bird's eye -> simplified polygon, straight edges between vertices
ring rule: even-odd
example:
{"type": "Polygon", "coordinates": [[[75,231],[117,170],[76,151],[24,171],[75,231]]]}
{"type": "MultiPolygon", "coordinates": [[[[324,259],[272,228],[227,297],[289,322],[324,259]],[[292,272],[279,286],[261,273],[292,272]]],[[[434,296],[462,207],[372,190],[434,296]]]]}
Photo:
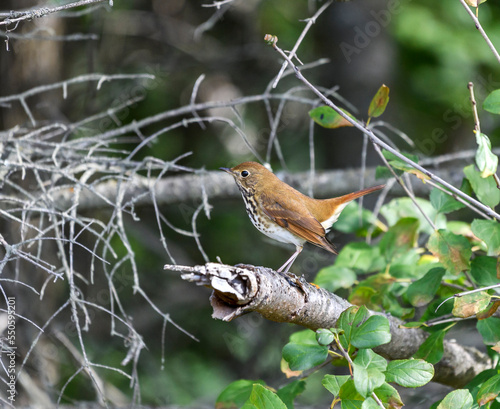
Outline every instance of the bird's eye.
{"type": "Polygon", "coordinates": [[[243,177],[247,177],[249,174],[249,172],[245,170],[244,169],[241,173],[242,178],[243,177]]]}

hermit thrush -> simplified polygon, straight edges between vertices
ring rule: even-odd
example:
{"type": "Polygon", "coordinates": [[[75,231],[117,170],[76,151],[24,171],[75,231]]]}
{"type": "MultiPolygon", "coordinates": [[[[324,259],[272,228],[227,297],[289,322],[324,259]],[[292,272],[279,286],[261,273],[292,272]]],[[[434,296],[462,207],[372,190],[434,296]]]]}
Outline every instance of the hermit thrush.
{"type": "Polygon", "coordinates": [[[330,252],[336,254],[335,247],[327,240],[326,235],[347,204],[357,198],[384,188],[384,184],[355,192],[336,198],[319,200],[311,198],[301,193],[279,179],[270,171],[263,166],[255,162],[244,162],[232,168],[219,168],[233,176],[244,200],[247,212],[254,226],[264,234],[278,241],[296,245],[296,252],[276,271],[287,273],[294,261],[302,250],[305,242],[309,242],[330,252]]]}

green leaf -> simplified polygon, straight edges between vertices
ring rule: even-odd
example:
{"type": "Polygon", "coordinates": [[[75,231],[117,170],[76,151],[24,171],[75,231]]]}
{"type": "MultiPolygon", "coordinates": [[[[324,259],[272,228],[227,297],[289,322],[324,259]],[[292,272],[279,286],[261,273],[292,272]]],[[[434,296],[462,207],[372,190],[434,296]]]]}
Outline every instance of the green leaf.
{"type": "Polygon", "coordinates": [[[420,278],[432,267],[426,268],[424,267],[425,263],[423,263],[421,257],[420,252],[415,249],[411,249],[403,254],[391,263],[389,267],[389,274],[395,278],[400,278],[404,279],[413,278],[420,278]]]}
{"type": "Polygon", "coordinates": [[[237,407],[241,407],[248,399],[252,391],[254,384],[265,385],[264,381],[258,380],[259,381],[247,380],[238,380],[231,383],[221,392],[216,401],[216,409],[233,409],[237,407]]]}
{"type": "Polygon", "coordinates": [[[427,246],[433,255],[437,257],[444,267],[452,273],[456,274],[469,269],[469,262],[472,252],[470,243],[465,237],[454,234],[446,230],[440,229],[432,234],[428,242],[427,246]]]}
{"type": "MultiPolygon", "coordinates": [[[[375,179],[389,179],[393,177],[393,175],[391,171],[385,166],[377,166],[375,170],[375,179]]],[[[404,172],[399,170],[395,168],[394,170],[397,176],[401,176],[404,172]]]]}
{"type": "Polygon", "coordinates": [[[500,393],[500,374],[498,374],[484,382],[482,386],[479,390],[477,396],[477,401],[480,407],[487,404],[487,403],[492,401],[497,398],[500,393]]]}
{"type": "Polygon", "coordinates": [[[366,306],[363,305],[357,309],[356,313],[353,318],[352,323],[351,341],[354,334],[354,333],[369,317],[369,312],[366,306]]]}
{"type": "Polygon", "coordinates": [[[294,371],[310,369],[324,362],[328,354],[328,347],[317,345],[304,344],[288,343],[283,347],[282,354],[284,359],[289,365],[290,369],[294,371]]]}
{"type": "Polygon", "coordinates": [[[417,359],[423,359],[432,364],[438,363],[442,358],[444,352],[443,341],[446,334],[447,330],[441,330],[433,333],[421,344],[418,350],[413,357],[417,359]]]}
{"type": "Polygon", "coordinates": [[[360,349],[354,361],[354,362],[360,366],[367,368],[371,368],[376,369],[381,372],[386,371],[388,365],[386,359],[374,352],[370,349],[360,349]]]}
{"type": "MultiPolygon", "coordinates": [[[[390,226],[395,225],[399,219],[409,217],[416,218],[420,221],[418,230],[431,235],[434,231],[420,211],[416,207],[410,198],[405,197],[403,198],[394,199],[382,206],[380,213],[385,217],[390,226]]],[[[435,224],[439,228],[446,228],[446,217],[436,211],[429,201],[420,198],[416,198],[416,201],[422,209],[435,224]]]]}
{"type": "Polygon", "coordinates": [[[431,381],[434,375],[434,368],[432,364],[420,359],[406,359],[404,360],[396,360],[389,362],[386,373],[387,382],[394,382],[404,387],[411,387],[413,388],[420,387],[431,381]]]}
{"type": "Polygon", "coordinates": [[[500,255],[500,223],[492,220],[484,220],[476,219],[471,223],[472,232],[478,237],[485,242],[488,248],[488,255],[493,256],[500,255]]]}
{"type": "Polygon", "coordinates": [[[364,401],[364,397],[356,390],[353,379],[348,379],[341,387],[339,393],[339,397],[342,401],[341,408],[352,409],[357,408],[361,409],[362,402],[364,401]]]}
{"type": "Polygon", "coordinates": [[[374,391],[376,395],[383,403],[387,403],[389,408],[400,408],[404,405],[397,390],[392,386],[387,383],[385,383],[374,391]]]}
{"type": "Polygon", "coordinates": [[[492,91],[486,98],[483,103],[483,109],[491,113],[498,114],[500,114],[500,89],[499,89],[492,91]]]}
{"type": "Polygon", "coordinates": [[[475,157],[476,163],[481,173],[481,178],[486,178],[496,174],[497,169],[498,165],[498,157],[492,153],[491,148],[491,143],[489,139],[485,134],[481,133],[476,133],[476,140],[478,147],[475,157]]]}
{"type": "Polygon", "coordinates": [[[328,347],[319,345],[316,338],[316,332],[308,329],[299,331],[292,334],[289,339],[289,343],[285,345],[282,351],[283,358],[288,364],[289,368],[293,371],[308,369],[321,363],[326,359],[328,347]]]}
{"type": "Polygon", "coordinates": [[[465,207],[465,205],[455,199],[451,196],[447,194],[439,189],[433,188],[430,194],[430,200],[432,205],[438,212],[446,214],[451,212],[465,207]]]}
{"type": "Polygon", "coordinates": [[[376,271],[381,269],[385,264],[378,247],[372,247],[363,242],[353,242],[346,245],[339,253],[335,262],[335,267],[345,267],[365,273],[376,271]]]}
{"type": "Polygon", "coordinates": [[[316,331],[316,339],[318,344],[323,346],[327,346],[331,344],[334,340],[334,335],[331,331],[327,329],[321,328],[316,331]]]}
{"type": "Polygon", "coordinates": [[[389,100],[389,89],[384,83],[379,89],[373,98],[369,106],[368,112],[368,116],[374,118],[382,115],[385,110],[389,100]]]}
{"type": "Polygon", "coordinates": [[[498,284],[499,281],[497,277],[497,259],[492,257],[484,256],[477,256],[472,260],[470,274],[477,285],[482,286],[488,286],[498,284]]]}
{"type": "Polygon", "coordinates": [[[286,405],[283,402],[275,393],[270,390],[259,384],[254,384],[252,391],[249,398],[242,407],[242,409],[287,409],[286,405]]]}
{"type": "MultiPolygon", "coordinates": [[[[399,299],[393,292],[387,292],[389,291],[384,289],[371,299],[373,303],[378,303],[382,307],[381,310],[385,310],[385,312],[402,319],[405,320],[413,318],[415,313],[415,309],[413,308],[404,307],[400,304],[399,299]]],[[[393,288],[397,288],[399,286],[398,284],[393,288]]]]}
{"type": "Polygon", "coordinates": [[[380,409],[380,407],[376,401],[370,396],[366,398],[361,407],[361,409],[380,409]]]}
{"type": "Polygon", "coordinates": [[[490,317],[483,320],[478,320],[476,325],[479,332],[483,338],[484,343],[488,345],[493,345],[500,341],[500,318],[494,317],[490,317]]]}
{"type": "Polygon", "coordinates": [[[373,224],[377,223],[377,220],[371,211],[364,208],[360,208],[359,204],[355,202],[350,202],[341,213],[337,221],[334,223],[333,228],[338,231],[345,233],[350,233],[363,234],[373,224]],[[359,219],[361,214],[361,220],[359,219]]]}
{"type": "Polygon", "coordinates": [[[323,386],[335,396],[338,396],[340,391],[341,386],[350,379],[350,375],[330,375],[328,374],[323,377],[322,384],[323,386]]]}
{"type": "Polygon", "coordinates": [[[339,267],[336,265],[331,265],[324,268],[319,271],[314,281],[315,284],[329,291],[333,292],[340,288],[350,288],[355,283],[356,279],[356,273],[352,269],[345,267],[339,267]]]}
{"type": "Polygon", "coordinates": [[[349,348],[353,326],[353,322],[356,315],[360,308],[356,306],[351,306],[342,312],[339,317],[336,324],[337,328],[344,332],[339,337],[341,343],[344,348],[347,349],[349,348]]]}
{"type": "Polygon", "coordinates": [[[351,344],[357,348],[372,348],[390,342],[391,338],[390,328],[388,319],[385,316],[375,315],[369,318],[359,326],[353,328],[351,338],[351,344]]]}
{"type": "Polygon", "coordinates": [[[418,236],[417,232],[419,224],[419,220],[415,218],[402,218],[387,231],[379,244],[381,254],[384,255],[387,262],[391,262],[395,258],[403,253],[407,253],[410,248],[414,247],[418,236]]]}
{"type": "Polygon", "coordinates": [[[458,389],[449,393],[445,397],[437,407],[437,409],[471,409],[473,405],[473,401],[472,397],[470,393],[467,389],[458,389]]]}
{"type": "Polygon", "coordinates": [[[466,386],[473,398],[473,400],[477,402],[477,395],[480,389],[485,382],[489,379],[493,377],[499,373],[495,369],[486,370],[481,372],[472,379],[466,386]]]}
{"type": "Polygon", "coordinates": [[[358,305],[364,305],[371,304],[372,297],[373,297],[378,293],[375,289],[371,287],[363,285],[357,285],[354,289],[349,296],[348,301],[353,304],[358,305]]]}
{"type": "Polygon", "coordinates": [[[455,297],[454,301],[454,305],[452,313],[455,316],[461,318],[466,318],[474,315],[483,310],[487,308],[491,300],[491,296],[485,291],[475,293],[467,294],[460,297],[455,297]]]}
{"type": "Polygon", "coordinates": [[[279,389],[277,392],[278,397],[283,401],[288,409],[294,409],[294,402],[295,398],[305,390],[306,383],[302,380],[296,380],[279,389]]]}
{"type": "MultiPolygon", "coordinates": [[[[389,163],[397,168],[401,167],[410,166],[400,158],[393,153],[388,151],[384,148],[382,151],[383,156],[389,161],[389,163]]],[[[416,163],[418,163],[419,160],[418,155],[411,154],[402,152],[401,154],[405,157],[416,163]]]]}
{"type": "MultiPolygon", "coordinates": [[[[336,128],[348,126],[353,126],[351,122],[348,121],[332,108],[328,106],[322,106],[313,109],[309,111],[309,115],[314,122],[325,128],[333,129],[336,128]]],[[[345,110],[341,108],[342,112],[343,112],[348,116],[355,119],[350,113],[345,110]]]]}
{"type": "Polygon", "coordinates": [[[377,388],[384,384],[385,378],[384,372],[387,367],[387,361],[382,357],[374,352],[370,349],[361,349],[357,355],[353,362],[353,367],[354,383],[357,390],[362,396],[367,397],[377,388]]]}
{"type": "MultiPolygon", "coordinates": [[[[396,174],[398,175],[402,174],[399,172],[401,171],[407,172],[416,175],[420,179],[424,181],[429,180],[430,177],[406,162],[402,159],[386,150],[383,150],[383,156],[387,159],[390,166],[396,170],[396,174]]],[[[418,163],[418,156],[404,153],[402,153],[403,156],[411,160],[416,163],[418,163]]],[[[392,174],[389,176],[392,177],[392,174]]]]}
{"type": "Polygon", "coordinates": [[[385,376],[382,372],[375,368],[366,368],[353,362],[352,366],[353,370],[354,383],[357,391],[364,397],[369,396],[374,390],[382,385],[385,381],[385,376]]]}
{"type": "Polygon", "coordinates": [[[289,339],[290,343],[304,344],[313,345],[317,345],[316,334],[314,331],[307,329],[303,330],[295,332],[296,333],[291,334],[289,339]]]}
{"type": "Polygon", "coordinates": [[[412,283],[408,288],[406,293],[409,301],[413,306],[420,307],[429,303],[434,297],[441,284],[442,279],[447,271],[443,268],[439,267],[430,270],[420,279],[412,283]]]}
{"type": "Polygon", "coordinates": [[[480,172],[475,169],[474,165],[470,165],[464,168],[464,173],[466,177],[469,181],[475,193],[480,201],[486,205],[493,208],[500,203],[500,190],[498,189],[494,180],[492,177],[486,178],[487,179],[482,178],[480,172]]]}

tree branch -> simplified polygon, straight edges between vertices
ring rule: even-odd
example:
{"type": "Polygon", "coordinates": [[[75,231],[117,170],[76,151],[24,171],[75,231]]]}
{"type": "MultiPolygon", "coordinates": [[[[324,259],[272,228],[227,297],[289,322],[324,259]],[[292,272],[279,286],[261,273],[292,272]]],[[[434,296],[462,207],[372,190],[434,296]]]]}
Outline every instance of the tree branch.
{"type": "MultiPolygon", "coordinates": [[[[245,265],[232,266],[208,262],[206,265],[192,267],[172,265],[165,265],[165,269],[181,273],[182,279],[214,289],[210,299],[213,309],[213,318],[229,321],[249,312],[257,312],[270,321],[293,323],[314,330],[334,327],[342,311],[351,306],[349,302],[324,289],[315,287],[300,278],[297,285],[291,285],[287,278],[268,268],[245,265]]],[[[464,346],[452,341],[444,340],[444,357],[435,366],[434,382],[461,388],[479,373],[493,366],[489,357],[475,348],[464,346]]],[[[389,343],[375,348],[376,352],[390,360],[410,358],[429,335],[424,331],[416,328],[402,328],[403,321],[395,317],[371,311],[372,315],[376,314],[383,315],[389,320],[392,338],[389,343]]]]}
{"type": "Polygon", "coordinates": [[[40,18],[53,13],[63,11],[68,9],[101,2],[108,2],[111,7],[113,4],[113,0],[81,0],[72,3],[50,8],[48,7],[37,8],[32,10],[12,12],[2,21],[0,21],[0,26],[4,25],[8,27],[10,25],[25,20],[32,20],[36,18],[40,18]]]}
{"type": "MultiPolygon", "coordinates": [[[[236,186],[228,175],[219,171],[207,171],[198,173],[172,176],[161,179],[148,178],[137,175],[129,176],[124,197],[125,202],[133,201],[135,205],[152,205],[152,189],[158,205],[188,203],[199,204],[203,198],[203,186],[209,200],[239,198],[240,194],[236,186]]],[[[313,187],[314,194],[318,197],[336,197],[353,191],[359,183],[360,168],[316,172],[313,187]]],[[[124,190],[115,179],[93,185],[90,189],[83,189],[78,206],[80,211],[102,208],[106,206],[105,197],[108,202],[114,203],[118,194],[118,190],[124,190]]],[[[303,192],[307,192],[310,181],[310,175],[309,171],[294,174],[286,173],[278,174],[282,180],[303,192]]],[[[51,192],[53,200],[61,210],[72,206],[73,191],[69,188],[51,192]]],[[[454,168],[437,171],[434,173],[454,183],[460,184],[462,177],[461,169],[454,168]]],[[[366,168],[365,173],[365,182],[367,186],[376,185],[374,168],[366,168]]],[[[416,183],[413,187],[414,193],[418,195],[427,195],[430,187],[422,183],[416,183]]],[[[396,190],[395,194],[400,195],[396,190]]]]}
{"type": "Polygon", "coordinates": [[[461,3],[473,21],[477,30],[478,30],[499,63],[500,63],[500,55],[491,41],[481,25],[478,19],[471,10],[470,8],[464,0],[460,0],[461,3]]]}

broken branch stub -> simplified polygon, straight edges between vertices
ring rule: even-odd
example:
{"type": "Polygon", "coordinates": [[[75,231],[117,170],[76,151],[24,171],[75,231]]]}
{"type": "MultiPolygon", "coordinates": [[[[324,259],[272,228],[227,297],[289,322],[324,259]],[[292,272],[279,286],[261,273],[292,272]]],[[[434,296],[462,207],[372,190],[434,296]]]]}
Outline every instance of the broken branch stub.
{"type": "MultiPolygon", "coordinates": [[[[341,313],[352,305],[341,297],[310,284],[301,278],[286,277],[269,268],[246,265],[233,266],[216,263],[208,263],[202,266],[193,266],[165,265],[165,269],[180,272],[183,279],[213,289],[210,301],[213,308],[212,318],[229,321],[254,310],[270,321],[294,323],[314,330],[334,327],[341,313]]],[[[473,347],[461,345],[453,340],[444,340],[443,345],[444,351],[443,358],[435,366],[435,374],[433,381],[456,387],[462,387],[481,372],[492,367],[491,360],[487,355],[473,347]]],[[[429,335],[421,329],[403,327],[403,321],[388,314],[370,311],[370,315],[382,315],[388,319],[390,325],[391,339],[389,343],[374,348],[375,352],[390,360],[411,358],[429,335]]]]}

